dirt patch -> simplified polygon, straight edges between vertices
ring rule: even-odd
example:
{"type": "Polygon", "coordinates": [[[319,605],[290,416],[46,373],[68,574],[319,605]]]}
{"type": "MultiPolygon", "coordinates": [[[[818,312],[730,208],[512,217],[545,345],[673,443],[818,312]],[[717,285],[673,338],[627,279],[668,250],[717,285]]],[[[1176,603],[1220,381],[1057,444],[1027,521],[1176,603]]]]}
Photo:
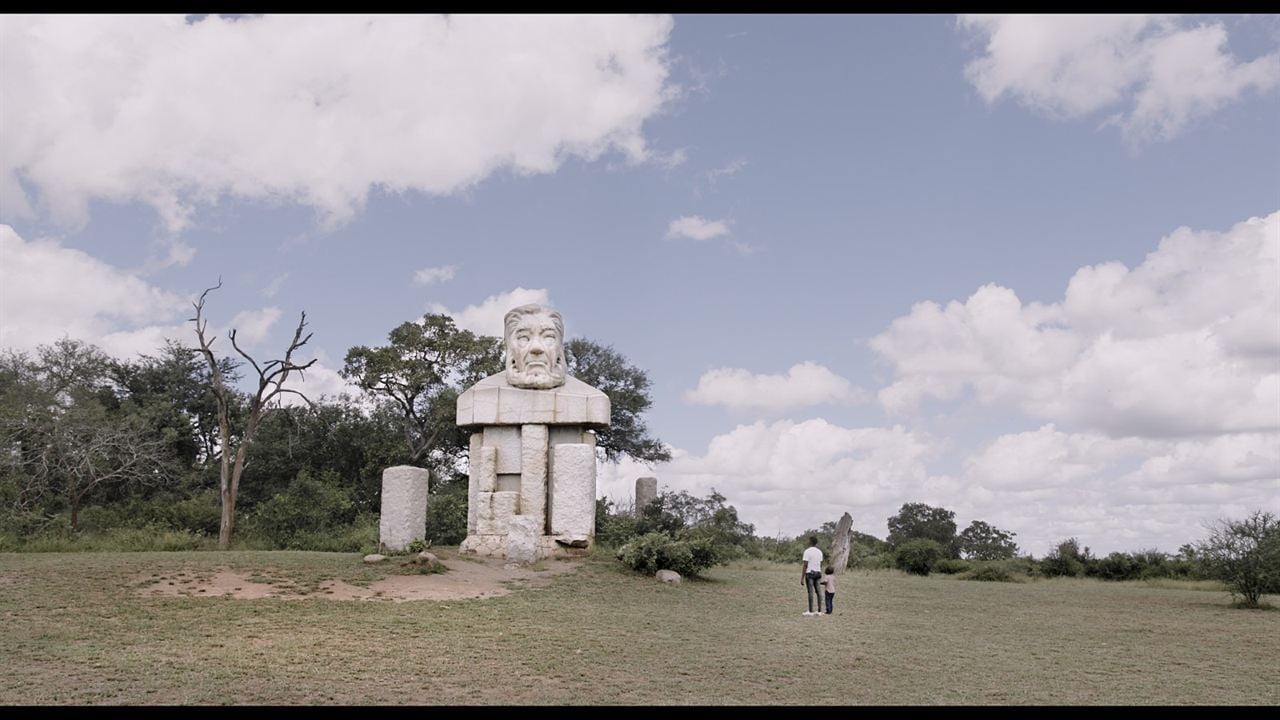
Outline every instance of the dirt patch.
{"type": "MultiPolygon", "coordinates": [[[[231,597],[240,599],[278,598],[287,600],[309,598],[340,600],[380,600],[398,602],[422,600],[452,600],[477,599],[501,596],[523,588],[545,586],[555,577],[575,570],[580,563],[570,560],[542,560],[533,568],[510,566],[501,558],[449,558],[447,572],[431,574],[391,574],[364,587],[337,580],[324,580],[315,593],[299,593],[293,584],[276,585],[255,581],[250,577],[262,577],[275,574],[270,570],[248,571],[220,568],[211,575],[190,575],[183,573],[153,581],[148,577],[141,583],[140,594],[149,597],[231,597]]],[[[385,562],[389,573],[398,570],[399,559],[393,558],[385,562]]]]}

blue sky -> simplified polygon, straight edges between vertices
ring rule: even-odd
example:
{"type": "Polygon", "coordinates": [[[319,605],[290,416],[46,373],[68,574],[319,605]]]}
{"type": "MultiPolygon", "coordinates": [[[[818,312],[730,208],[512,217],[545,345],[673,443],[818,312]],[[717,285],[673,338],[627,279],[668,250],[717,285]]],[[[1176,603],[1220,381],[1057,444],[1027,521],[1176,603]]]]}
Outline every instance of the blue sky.
{"type": "Polygon", "coordinates": [[[564,313],[568,333],[610,344],[648,372],[654,384],[650,428],[677,451],[671,465],[601,467],[601,493],[624,499],[640,473],[700,495],[715,486],[762,532],[794,534],[851,511],[857,528],[883,537],[886,518],[903,502],[926,501],[1016,532],[1023,549],[1038,555],[1071,534],[1096,550],[1175,549],[1217,517],[1280,507],[1280,26],[1277,16],[1186,17],[714,16],[568,18],[381,18],[120,19],[41,17],[0,19],[3,63],[0,344],[25,350],[69,332],[127,356],[171,334],[189,339],[188,300],[222,275],[225,288],[209,302],[213,325],[236,324],[262,354],[284,345],[298,311],[306,309],[322,370],[307,381],[311,393],[342,389],[335,373],[350,345],[382,343],[391,327],[434,310],[496,335],[501,313],[521,300],[544,299],[564,313]]]}

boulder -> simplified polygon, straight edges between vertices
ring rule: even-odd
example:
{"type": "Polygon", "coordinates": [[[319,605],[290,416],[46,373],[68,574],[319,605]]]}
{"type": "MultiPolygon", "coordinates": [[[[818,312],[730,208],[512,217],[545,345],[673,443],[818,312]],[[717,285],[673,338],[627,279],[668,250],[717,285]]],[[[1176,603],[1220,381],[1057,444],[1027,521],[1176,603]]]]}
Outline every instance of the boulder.
{"type": "Polygon", "coordinates": [[[682,579],[681,575],[675,571],[665,570],[659,570],[655,573],[655,577],[662,582],[667,583],[680,583],[682,579]]]}
{"type": "Polygon", "coordinates": [[[363,561],[366,564],[375,564],[386,560],[387,556],[380,554],[371,554],[364,556],[363,561]]]}
{"type": "Polygon", "coordinates": [[[439,560],[437,556],[430,552],[426,551],[422,551],[416,555],[415,562],[422,565],[434,565],[439,564],[439,560]]]}

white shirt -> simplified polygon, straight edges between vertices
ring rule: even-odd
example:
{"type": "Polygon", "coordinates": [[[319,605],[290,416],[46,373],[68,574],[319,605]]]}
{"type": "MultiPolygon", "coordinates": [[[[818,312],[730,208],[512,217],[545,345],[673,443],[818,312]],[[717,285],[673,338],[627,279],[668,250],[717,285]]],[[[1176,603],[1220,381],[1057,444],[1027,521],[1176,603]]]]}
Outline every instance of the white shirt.
{"type": "Polygon", "coordinates": [[[821,572],[822,568],[823,554],[821,550],[816,546],[812,546],[804,551],[802,560],[807,563],[807,572],[821,572]]]}

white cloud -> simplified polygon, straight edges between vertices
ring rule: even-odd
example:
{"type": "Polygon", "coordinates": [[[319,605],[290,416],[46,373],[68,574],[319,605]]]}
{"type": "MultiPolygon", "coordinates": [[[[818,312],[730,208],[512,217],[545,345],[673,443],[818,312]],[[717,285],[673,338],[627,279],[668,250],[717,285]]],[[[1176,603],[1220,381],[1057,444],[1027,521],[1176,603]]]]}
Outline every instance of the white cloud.
{"type": "Polygon", "coordinates": [[[1238,223],[1225,233],[1177,229],[1133,271],[1116,262],[1082,268],[1071,279],[1062,303],[1023,305],[1011,290],[990,284],[981,288],[964,303],[920,303],[869,343],[893,367],[896,379],[878,395],[890,412],[908,412],[925,398],[955,399],[970,387],[982,403],[1017,408],[1030,416],[1115,436],[1161,437],[1230,432],[1269,432],[1280,428],[1280,322],[1280,212],[1238,223]]]}
{"type": "Polygon", "coordinates": [[[181,16],[34,15],[0,17],[0,50],[3,134],[0,140],[0,204],[13,216],[28,217],[39,208],[71,226],[86,223],[91,199],[152,205],[172,232],[187,226],[195,209],[225,196],[302,204],[315,208],[328,226],[344,222],[361,209],[371,190],[449,194],[468,188],[503,168],[518,174],[551,173],[568,157],[594,158],[613,150],[636,162],[650,157],[641,128],[673,95],[665,46],[674,22],[668,17],[608,15],[512,16],[353,15],[209,17],[190,24],[181,16]],[[36,209],[17,180],[39,195],[36,209]]]}
{"type": "Polygon", "coordinates": [[[923,489],[928,477],[924,463],[938,448],[929,437],[901,428],[845,428],[817,419],[800,423],[784,421],[743,425],[712,439],[705,454],[698,456],[675,449],[672,462],[658,465],[652,469],[635,462],[603,473],[602,490],[618,501],[632,497],[635,477],[647,475],[659,478],[659,486],[703,496],[713,488],[725,494],[744,522],[754,523],[758,534],[773,535],[780,531],[791,535],[836,519],[846,510],[854,514],[856,528],[884,535],[884,519],[896,511],[905,498],[930,497],[923,489]]]}
{"type": "Polygon", "coordinates": [[[229,324],[229,328],[235,329],[237,333],[237,344],[246,349],[255,345],[264,339],[281,316],[281,309],[272,306],[259,309],[242,311],[236,314],[229,324]]]}
{"type": "Polygon", "coordinates": [[[696,388],[685,393],[685,401],[701,405],[722,405],[733,410],[753,410],[776,411],[819,404],[852,402],[864,400],[867,394],[824,366],[809,361],[793,365],[785,375],[754,374],[745,369],[731,368],[719,368],[706,372],[700,377],[696,388]]]}
{"type": "Polygon", "coordinates": [[[748,161],[744,158],[736,158],[724,166],[719,168],[715,168],[707,172],[705,176],[708,183],[714,187],[720,178],[730,177],[738,173],[748,165],[748,161]]]}
{"type": "Polygon", "coordinates": [[[275,277],[271,281],[262,291],[262,296],[269,298],[274,298],[279,291],[283,284],[289,277],[290,273],[286,272],[275,277]]]}
{"type": "Polygon", "coordinates": [[[441,282],[446,282],[453,279],[456,273],[457,265],[448,265],[446,266],[424,268],[416,271],[413,280],[415,284],[422,285],[429,285],[441,282]]]}
{"type": "Polygon", "coordinates": [[[966,65],[966,74],[985,100],[991,104],[1007,96],[1040,113],[1059,118],[1077,118],[1111,106],[1122,109],[1108,121],[1118,124],[1127,138],[1134,142],[1171,138],[1196,119],[1207,116],[1251,90],[1266,91],[1280,83],[1280,53],[1273,53],[1242,64],[1226,52],[1227,32],[1221,24],[1188,26],[1188,21],[1174,16],[1138,15],[1005,15],[1001,16],[960,16],[958,24],[985,41],[985,54],[966,65]]]}
{"type": "MultiPolygon", "coordinates": [[[[377,404],[357,386],[349,383],[335,370],[327,365],[322,358],[300,375],[294,373],[282,387],[302,393],[315,404],[323,398],[334,398],[345,394],[354,400],[357,406],[368,412],[377,404]]],[[[292,393],[283,393],[278,397],[283,406],[301,406],[306,404],[301,398],[292,393]]],[[[298,364],[305,364],[305,359],[298,364]]]]}
{"type": "Polygon", "coordinates": [[[504,335],[503,320],[506,313],[513,308],[526,304],[534,303],[551,306],[547,289],[528,289],[519,286],[513,290],[488,297],[478,305],[470,305],[460,311],[452,311],[443,305],[436,303],[428,306],[428,312],[450,315],[459,328],[469,330],[477,334],[500,337],[504,335]]]}
{"type": "Polygon", "coordinates": [[[81,251],[64,247],[52,240],[25,241],[8,224],[0,227],[0,347],[28,350],[66,336],[94,343],[113,355],[126,357],[155,350],[167,336],[189,341],[190,326],[181,324],[191,307],[187,298],[150,285],[137,277],[98,260],[81,251]]]}
{"type": "Polygon", "coordinates": [[[669,225],[666,235],[666,239],[685,238],[702,241],[730,234],[727,220],[707,220],[699,216],[685,216],[672,221],[669,225]]]}

